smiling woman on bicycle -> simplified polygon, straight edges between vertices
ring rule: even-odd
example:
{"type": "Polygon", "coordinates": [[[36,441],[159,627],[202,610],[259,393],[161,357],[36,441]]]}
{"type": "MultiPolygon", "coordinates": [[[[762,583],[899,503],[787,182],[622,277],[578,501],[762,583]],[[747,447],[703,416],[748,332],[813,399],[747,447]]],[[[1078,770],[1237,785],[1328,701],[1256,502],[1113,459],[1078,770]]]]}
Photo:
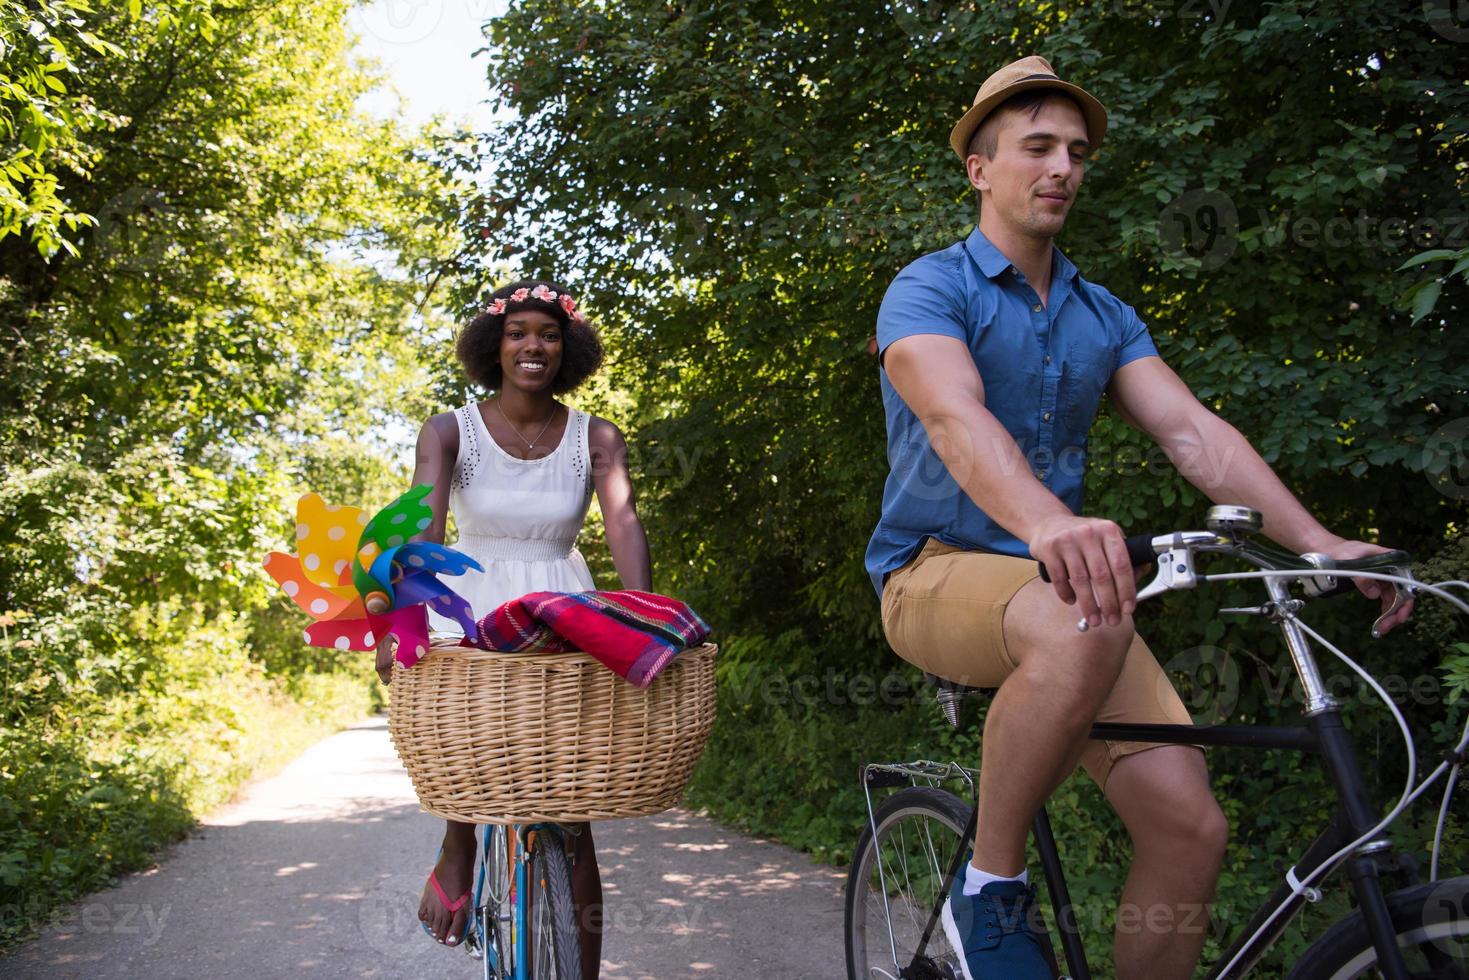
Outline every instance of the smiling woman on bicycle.
{"type": "MultiPolygon", "coordinates": [[[[421,538],[443,542],[447,513],[453,512],[459,532],[456,548],[480,561],[484,572],[467,572],[456,587],[479,616],[532,591],[589,591],[596,588],[575,542],[595,489],[605,524],[607,540],[623,589],[650,590],[651,572],[646,536],[636,513],[623,436],[614,424],[565,406],[556,396],[573,390],[595,372],[602,361],[602,345],[563,285],[532,279],[500,287],[457,338],[457,354],[470,380],[496,393],[489,399],[429,418],[419,433],[413,484],[430,483],[434,522],[421,538]]],[[[448,821],[440,857],[421,896],[419,917],[439,941],[457,945],[463,938],[475,851],[474,824],[448,821]]],[[[580,926],[584,978],[595,980],[600,964],[601,884],[589,825],[574,825],[573,894],[580,926]]],[[[379,648],[377,666],[384,683],[390,681],[391,651],[379,648]]],[[[431,614],[430,627],[439,632],[460,632],[454,621],[431,614]]]]}

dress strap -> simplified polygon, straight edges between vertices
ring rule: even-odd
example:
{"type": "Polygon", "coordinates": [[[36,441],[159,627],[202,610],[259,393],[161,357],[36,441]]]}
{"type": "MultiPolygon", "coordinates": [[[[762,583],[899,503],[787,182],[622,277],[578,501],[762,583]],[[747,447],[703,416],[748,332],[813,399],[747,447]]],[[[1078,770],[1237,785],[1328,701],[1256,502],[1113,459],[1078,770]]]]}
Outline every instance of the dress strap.
{"type": "Polygon", "coordinates": [[[591,477],[591,456],[589,444],[589,429],[590,415],[572,408],[571,424],[565,437],[574,440],[569,447],[572,451],[571,455],[572,467],[578,478],[584,485],[586,493],[589,497],[594,486],[591,477]]]}
{"type": "Polygon", "coordinates": [[[472,401],[455,412],[460,434],[458,453],[451,488],[462,492],[467,489],[483,458],[483,453],[478,436],[474,418],[470,413],[478,411],[477,405],[472,401]]]}

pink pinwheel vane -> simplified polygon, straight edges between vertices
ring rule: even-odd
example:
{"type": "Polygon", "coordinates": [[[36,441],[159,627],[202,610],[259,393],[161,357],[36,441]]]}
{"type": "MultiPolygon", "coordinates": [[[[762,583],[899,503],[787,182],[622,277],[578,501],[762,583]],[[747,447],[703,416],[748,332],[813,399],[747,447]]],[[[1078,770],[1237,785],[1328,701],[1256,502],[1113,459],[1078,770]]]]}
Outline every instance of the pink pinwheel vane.
{"type": "Polygon", "coordinates": [[[426,483],[412,488],[370,519],[362,510],[349,506],[331,506],[315,493],[304,494],[298,501],[296,533],[299,555],[271,552],[263,564],[285,593],[316,621],[305,631],[305,640],[312,645],[343,650],[372,651],[385,634],[397,636],[396,659],[405,667],[412,667],[429,649],[427,606],[460,622],[468,636],[476,635],[475,618],[469,603],[438,579],[437,574],[459,575],[469,569],[482,570],[474,559],[434,542],[411,542],[407,539],[431,526],[433,512],[423,501],[433,487],[426,483]]]}

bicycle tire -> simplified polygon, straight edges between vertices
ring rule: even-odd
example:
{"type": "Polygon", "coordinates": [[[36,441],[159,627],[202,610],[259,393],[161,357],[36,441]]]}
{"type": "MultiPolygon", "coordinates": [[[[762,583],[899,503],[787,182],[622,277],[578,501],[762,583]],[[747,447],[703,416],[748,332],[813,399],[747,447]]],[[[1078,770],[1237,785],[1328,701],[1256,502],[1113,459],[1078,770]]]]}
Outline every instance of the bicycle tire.
{"type": "MultiPolygon", "coordinates": [[[[1393,926],[1413,980],[1469,980],[1469,877],[1460,877],[1400,890],[1386,897],[1393,926]]],[[[1367,975],[1376,968],[1377,956],[1360,911],[1335,922],[1305,953],[1289,975],[1289,980],[1349,980],[1367,975]]]]}
{"type": "Polygon", "coordinates": [[[528,911],[531,977],[535,980],[582,980],[580,939],[572,893],[570,862],[560,832],[543,830],[535,832],[531,847],[530,885],[528,897],[528,911]]]}
{"type": "MultiPolygon", "coordinates": [[[[848,980],[869,980],[896,977],[895,958],[905,968],[912,959],[917,942],[942,889],[944,878],[958,848],[967,849],[970,842],[959,839],[972,813],[972,807],[951,793],[931,787],[910,787],[893,794],[877,808],[859,836],[846,884],[844,926],[848,980]],[[910,859],[915,856],[924,862],[915,881],[910,859]],[[885,880],[877,873],[882,866],[889,895],[885,906],[880,894],[885,880]],[[893,911],[893,938],[887,936],[888,909],[893,911]]],[[[957,961],[940,926],[933,931],[926,952],[937,966],[937,976],[958,976],[957,961]]]]}

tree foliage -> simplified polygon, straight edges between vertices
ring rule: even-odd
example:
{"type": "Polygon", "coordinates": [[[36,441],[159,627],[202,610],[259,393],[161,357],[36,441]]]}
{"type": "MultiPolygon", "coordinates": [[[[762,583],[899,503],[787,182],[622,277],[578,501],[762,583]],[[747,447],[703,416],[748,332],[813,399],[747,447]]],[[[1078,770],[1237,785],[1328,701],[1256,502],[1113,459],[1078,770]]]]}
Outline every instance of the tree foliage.
{"type": "Polygon", "coordinates": [[[256,0],[88,5],[61,1],[0,8],[7,52],[0,117],[48,120],[44,140],[22,119],[20,169],[9,172],[7,219],[31,231],[0,236],[0,615],[4,698],[0,705],[0,906],[23,915],[5,917],[0,941],[62,899],[136,863],[255,768],[307,737],[301,718],[338,719],[366,709],[376,682],[364,661],[302,650],[299,613],[273,593],[259,563],[269,548],[287,546],[295,497],[308,488],[367,507],[400,493],[404,475],[382,446],[384,426],[427,416],[448,326],[428,302],[433,271],[461,247],[453,221],[458,183],[429,160],[429,141],[356,108],[376,76],[352,60],[344,0],[256,0]],[[45,223],[60,215],[73,248],[59,247],[45,223]],[[65,77],[41,99],[35,72],[65,77]]]}
{"type": "MultiPolygon", "coordinates": [[[[973,199],[945,137],[987,73],[1023,54],[1039,53],[1110,106],[1111,125],[1060,243],[1084,273],[1139,309],[1163,355],[1205,401],[1242,430],[1330,528],[1435,556],[1460,534],[1469,340],[1456,326],[1467,305],[1463,279],[1447,278],[1432,313],[1415,322],[1399,302],[1416,274],[1399,268],[1415,251],[1464,247],[1469,166],[1469,49],[1415,7],[1292,0],[1266,4],[832,3],[523,0],[493,23],[493,91],[519,117],[483,137],[478,157],[494,163],[495,182],[465,213],[466,232],[485,232],[530,270],[575,283],[610,329],[616,382],[632,392],[631,438],[652,460],[697,459],[692,469],[663,464],[640,475],[660,587],[688,597],[724,634],[726,696],[742,676],[880,675],[892,668],[860,557],[876,518],[885,466],[875,363],[867,350],[882,292],[903,264],[966,235],[975,218],[973,199]]],[[[761,697],[726,697],[723,724],[697,786],[715,810],[821,849],[852,838],[860,804],[846,777],[856,756],[900,755],[934,734],[910,720],[913,744],[891,744],[893,706],[761,697]]],[[[1287,683],[1290,665],[1274,635],[1220,620],[1217,609],[1253,597],[1242,588],[1221,588],[1168,601],[1140,617],[1161,660],[1208,642],[1229,650],[1246,675],[1231,717],[1275,723],[1300,717],[1287,683]]],[[[1321,776],[1293,761],[1219,755],[1214,764],[1232,816],[1242,816],[1226,884],[1247,897],[1271,886],[1256,862],[1320,822],[1321,776]]],[[[1206,502],[1106,408],[1091,436],[1087,509],[1142,531],[1197,525],[1206,502]]],[[[1434,681],[1443,646],[1425,651],[1399,637],[1366,652],[1370,668],[1434,681]]],[[[1098,869],[1079,889],[1085,899],[1114,894],[1121,878],[1117,828],[1088,816],[1069,829],[1095,828],[1098,869]]],[[[1317,624],[1355,642],[1371,617],[1362,602],[1321,610],[1317,624]]],[[[1406,703],[1414,723],[1442,737],[1463,707],[1406,703]]],[[[1382,711],[1353,702],[1354,723],[1369,741],[1395,730],[1382,711]]],[[[1379,789],[1391,793],[1402,763],[1384,746],[1379,789]]],[[[1103,805],[1093,789],[1078,787],[1075,814],[1103,805]]]]}

